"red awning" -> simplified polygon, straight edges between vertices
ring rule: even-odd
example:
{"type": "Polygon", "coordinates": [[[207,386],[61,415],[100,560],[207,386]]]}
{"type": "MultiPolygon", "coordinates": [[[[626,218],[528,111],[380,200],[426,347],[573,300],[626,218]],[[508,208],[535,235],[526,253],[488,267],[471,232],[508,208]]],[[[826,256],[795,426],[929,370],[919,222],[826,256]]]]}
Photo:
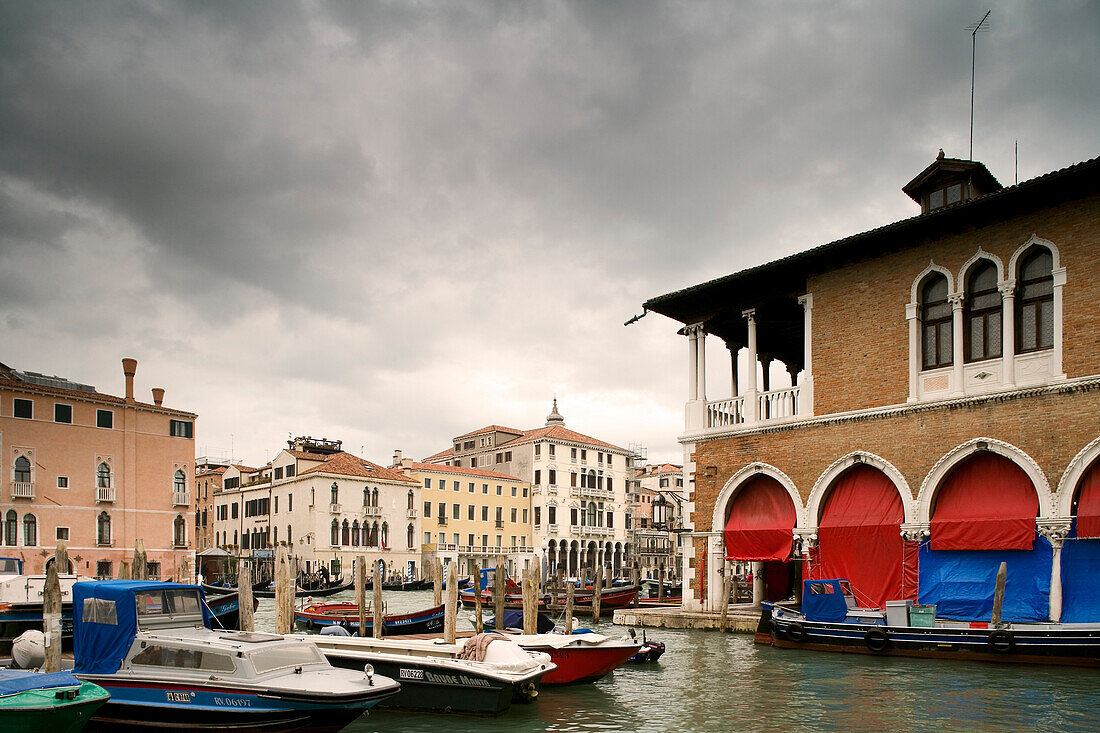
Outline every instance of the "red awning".
{"type": "Polygon", "coordinates": [[[1032,550],[1036,532],[1036,518],[1038,511],[1038,498],[1035,489],[1026,473],[1008,458],[984,451],[968,459],[953,470],[942,484],[936,495],[931,522],[931,550],[1032,550]]]}
{"type": "Polygon", "coordinates": [[[786,560],[790,556],[793,540],[793,530],[796,520],[795,506],[784,487],[771,477],[762,474],[754,477],[736,494],[724,532],[727,559],[739,561],[755,561],[786,560]]]}
{"type": "Polygon", "coordinates": [[[1079,484],[1078,494],[1076,534],[1078,538],[1100,538],[1100,460],[1097,460],[1086,472],[1079,484]]]}
{"type": "Polygon", "coordinates": [[[819,524],[819,538],[821,578],[848,578],[861,603],[881,606],[888,600],[902,599],[903,543],[899,527],[904,518],[904,509],[900,493],[894,483],[879,469],[864,464],[848,470],[837,480],[827,496],[819,524]]]}

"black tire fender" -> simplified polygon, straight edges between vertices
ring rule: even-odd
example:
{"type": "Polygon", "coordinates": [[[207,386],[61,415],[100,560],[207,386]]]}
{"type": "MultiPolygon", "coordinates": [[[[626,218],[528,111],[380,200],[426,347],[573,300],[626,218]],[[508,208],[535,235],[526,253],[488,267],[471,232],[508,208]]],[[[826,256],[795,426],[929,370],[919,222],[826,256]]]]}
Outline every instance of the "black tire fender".
{"type": "Polygon", "coordinates": [[[801,623],[794,621],[787,625],[784,630],[788,639],[793,642],[800,643],[806,639],[806,633],[805,629],[801,623]]]}
{"type": "Polygon", "coordinates": [[[864,643],[869,650],[875,652],[882,652],[889,646],[889,637],[887,633],[884,629],[874,627],[867,630],[864,636],[864,643]]]}
{"type": "Polygon", "coordinates": [[[987,643],[992,652],[1005,653],[1012,651],[1015,645],[1015,638],[1011,631],[1007,629],[995,629],[988,634],[987,643]]]}

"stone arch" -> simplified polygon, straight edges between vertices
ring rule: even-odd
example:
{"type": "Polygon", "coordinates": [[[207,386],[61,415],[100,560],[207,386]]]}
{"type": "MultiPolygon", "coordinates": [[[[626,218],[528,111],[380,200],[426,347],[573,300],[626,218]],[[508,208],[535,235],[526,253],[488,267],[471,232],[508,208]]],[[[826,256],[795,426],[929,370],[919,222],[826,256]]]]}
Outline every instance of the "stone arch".
{"type": "Polygon", "coordinates": [[[1033,233],[1026,241],[1015,250],[1009,261],[1007,278],[1015,280],[1019,259],[1034,245],[1045,247],[1051,252],[1052,258],[1052,270],[1056,270],[1060,269],[1060,254],[1056,245],[1049,240],[1039,237],[1033,233]]]}
{"type": "Polygon", "coordinates": [[[927,276],[934,272],[942,273],[947,279],[948,283],[949,293],[953,293],[958,292],[953,274],[946,268],[936,264],[933,260],[914,278],[911,287],[911,292],[910,305],[915,306],[919,301],[919,293],[921,285],[927,276]]]}
{"type": "Polygon", "coordinates": [[[1100,437],[1097,437],[1078,452],[1070,462],[1059,481],[1055,494],[1054,501],[1055,517],[1071,518],[1073,500],[1080,481],[1088,469],[1100,460],[1100,437]]]}
{"type": "Polygon", "coordinates": [[[713,512],[711,530],[719,533],[725,525],[726,514],[738,490],[751,478],[759,474],[764,474],[778,481],[788,493],[794,505],[796,514],[796,527],[805,527],[805,507],[794,483],[787,475],[777,468],[768,464],[756,462],[745,466],[730,477],[716,499],[713,512]]]}
{"type": "Polygon", "coordinates": [[[906,479],[894,465],[877,455],[863,451],[853,451],[834,462],[819,476],[807,499],[803,525],[808,529],[816,529],[820,520],[820,515],[826,496],[838,478],[854,465],[862,464],[871,466],[883,472],[893,483],[901,496],[904,512],[904,523],[914,522],[915,511],[913,495],[906,479]]]}
{"type": "Polygon", "coordinates": [[[1054,515],[1053,500],[1048,482],[1041,468],[1027,453],[1017,447],[1006,442],[986,437],[977,437],[957,446],[940,458],[922,482],[916,501],[916,521],[925,524],[930,522],[932,503],[936,492],[953,468],[972,455],[984,451],[988,451],[1011,460],[1027,474],[1038,496],[1039,512],[1038,518],[1050,518],[1054,515]]]}
{"type": "Polygon", "coordinates": [[[984,259],[993,262],[997,270],[997,276],[998,282],[1003,282],[1008,277],[1002,260],[995,254],[985,251],[979,246],[977,250],[962,266],[959,271],[957,287],[960,292],[964,290],[967,279],[970,269],[980,261],[984,259]]]}

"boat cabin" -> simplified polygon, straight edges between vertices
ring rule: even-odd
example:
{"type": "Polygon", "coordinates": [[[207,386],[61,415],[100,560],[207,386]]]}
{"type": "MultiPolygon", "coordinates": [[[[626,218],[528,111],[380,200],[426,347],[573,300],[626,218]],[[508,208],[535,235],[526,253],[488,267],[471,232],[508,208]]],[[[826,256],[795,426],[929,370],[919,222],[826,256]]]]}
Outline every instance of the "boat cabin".
{"type": "Polygon", "coordinates": [[[880,609],[860,608],[848,580],[844,579],[829,579],[825,580],[803,580],[802,613],[806,620],[833,623],[885,624],[884,615],[880,609]]]}

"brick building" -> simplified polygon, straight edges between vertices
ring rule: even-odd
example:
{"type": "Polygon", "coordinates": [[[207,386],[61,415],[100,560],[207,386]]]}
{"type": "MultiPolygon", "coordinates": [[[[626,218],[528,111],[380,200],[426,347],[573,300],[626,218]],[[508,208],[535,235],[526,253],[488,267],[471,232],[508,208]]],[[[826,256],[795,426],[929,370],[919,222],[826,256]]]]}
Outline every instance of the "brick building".
{"type": "Polygon", "coordinates": [[[685,471],[693,480],[688,508],[694,529],[685,566],[685,607],[720,609],[720,577],[730,562],[753,561],[755,600],[797,593],[799,577],[850,577],[865,603],[908,597],[939,604],[943,616],[987,621],[996,570],[1003,559],[1010,565],[1005,618],[1083,620],[1100,612],[1089,596],[1100,551],[1100,391],[1100,158],[1005,188],[979,163],[945,158],[941,156],[902,189],[922,207],[920,215],[651,300],[644,307],[681,322],[689,347],[689,384],[684,435],[685,471]],[[733,355],[729,398],[708,397],[704,345],[709,334],[722,340],[733,355]]]}
{"type": "Polygon", "coordinates": [[[4,555],[22,557],[26,573],[41,573],[58,540],[66,540],[70,559],[77,574],[116,577],[121,560],[132,561],[136,539],[143,539],[152,577],[172,577],[184,557],[192,554],[189,489],[193,479],[195,414],[163,406],[164,389],[152,388],[153,403],[137,401],[134,391],[137,360],[123,359],[125,397],[98,392],[93,386],[0,365],[0,469],[3,477],[0,501],[4,555]]]}

